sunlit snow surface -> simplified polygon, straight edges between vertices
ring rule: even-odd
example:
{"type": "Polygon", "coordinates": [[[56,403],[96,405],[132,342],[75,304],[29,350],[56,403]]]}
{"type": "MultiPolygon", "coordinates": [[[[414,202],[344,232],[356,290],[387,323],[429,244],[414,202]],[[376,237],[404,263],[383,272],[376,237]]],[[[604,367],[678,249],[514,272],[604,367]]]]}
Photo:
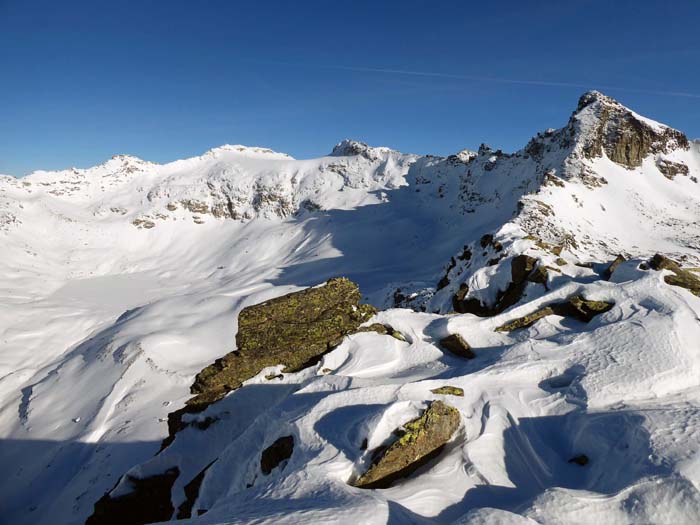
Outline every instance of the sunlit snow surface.
{"type": "MultiPolygon", "coordinates": [[[[655,251],[698,257],[700,190],[690,177],[664,178],[648,160],[640,169],[626,170],[603,158],[590,163],[609,183],[594,189],[575,182],[540,189],[535,162],[518,157],[502,160],[499,170],[485,170],[487,152],[470,165],[372,147],[366,155],[341,155],[301,161],[265,149],[227,146],[198,157],[161,166],[122,156],[94,169],[38,173],[21,180],[0,178],[0,480],[1,521],[14,524],[82,524],[97,501],[126,471],[146,476],[177,465],[181,472],[172,492],[175,509],[186,499],[182,487],[213,460],[194,508],[208,511],[192,523],[470,523],[700,523],[700,299],[663,281],[663,273],[639,270],[639,263],[655,251]],[[508,283],[510,255],[536,250],[515,213],[521,198],[544,201],[556,212],[548,220],[588,242],[561,255],[570,262],[544,286],[530,285],[521,304],[493,318],[446,314],[456,282],[426,301],[428,313],[389,308],[374,318],[403,332],[408,342],[372,333],[352,335],[314,367],[270,381],[270,368],[199,416],[220,418],[205,432],[187,427],[165,452],[153,458],[167,432],[166,415],[184,404],[196,372],[235,348],[236,318],[241,308],[344,274],[359,283],[366,301],[387,308],[394,289],[434,288],[451,257],[489,232],[506,245],[506,259],[466,275],[475,296],[489,300],[508,283]],[[370,450],[387,442],[394,430],[438,397],[460,409],[463,425],[438,459],[388,490],[360,490],[346,482],[369,463],[370,450]],[[573,293],[616,303],[613,309],[586,324],[553,316],[509,335],[493,328],[573,293]],[[282,435],[295,435],[295,451],[286,465],[266,477],[259,472],[260,452],[282,435]],[[188,199],[231,202],[240,218],[220,218],[166,205],[188,199]],[[474,347],[477,358],[468,362],[444,353],[436,341],[457,331],[474,347]],[[610,261],[618,251],[636,257],[620,266],[609,283],[573,261],[610,261]],[[464,388],[465,397],[440,397],[429,391],[445,384],[464,388]],[[591,459],[585,468],[567,461],[580,453],[591,459]],[[137,228],[132,221],[147,216],[154,228],[137,228]],[[466,190],[482,200],[468,202],[458,196],[466,190]]],[[[697,144],[673,154],[699,176],[697,144]]],[[[536,253],[548,265],[554,265],[552,254],[536,253]]]]}

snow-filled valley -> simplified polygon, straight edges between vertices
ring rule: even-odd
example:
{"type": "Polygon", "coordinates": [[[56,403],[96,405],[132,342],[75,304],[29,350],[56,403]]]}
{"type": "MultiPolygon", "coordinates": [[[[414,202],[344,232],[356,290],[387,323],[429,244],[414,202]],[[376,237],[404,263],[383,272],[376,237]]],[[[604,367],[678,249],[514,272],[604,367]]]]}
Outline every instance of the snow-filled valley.
{"type": "Polygon", "coordinates": [[[522,150],[509,154],[485,146],[446,157],[418,156],[344,140],[326,157],[301,161],[260,147],[222,146],[197,157],[161,165],[119,155],[96,167],[0,178],[0,467],[0,521],[7,524],[184,523],[486,524],[627,523],[692,524],[700,519],[700,272],[700,145],[596,92],[584,93],[565,127],[540,132],[522,150]],[[202,409],[186,413],[176,431],[169,427],[169,415],[186,406],[199,373],[235,349],[241,310],[343,276],[358,284],[363,300],[378,310],[363,326],[382,324],[397,334],[353,330],[307,366],[288,372],[284,363],[263,367],[202,409]],[[397,439],[397,432],[439,400],[459,411],[459,426],[429,460],[384,488],[361,488],[356,482],[397,439]],[[264,468],[266,452],[287,435],[294,445],[272,468],[264,468]],[[467,342],[473,355],[455,355],[441,342],[454,333],[467,342]],[[153,520],[134,518],[135,494],[153,502],[153,520]],[[584,319],[559,306],[574,298],[592,303],[584,319]],[[107,515],[97,512],[99,500],[114,505],[107,515]],[[449,394],[432,392],[445,386],[455,387],[449,394]]]}

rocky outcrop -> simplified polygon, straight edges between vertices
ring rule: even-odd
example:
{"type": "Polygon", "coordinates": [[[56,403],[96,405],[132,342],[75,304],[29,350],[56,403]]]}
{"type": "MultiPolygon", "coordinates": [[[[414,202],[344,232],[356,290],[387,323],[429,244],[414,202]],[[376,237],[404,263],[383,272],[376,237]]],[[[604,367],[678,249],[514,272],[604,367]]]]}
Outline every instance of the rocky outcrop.
{"type": "Polygon", "coordinates": [[[689,169],[687,165],[683,163],[671,161],[667,159],[662,158],[658,158],[656,162],[656,166],[663,175],[670,180],[674,179],[676,175],[684,175],[684,176],[689,174],[689,169]]]}
{"type": "MultiPolygon", "coordinates": [[[[213,465],[215,460],[203,469],[189,482],[184,487],[186,499],[178,508],[177,519],[183,519],[192,517],[194,504],[199,495],[200,487],[209,468],[213,465]]],[[[194,515],[198,516],[203,514],[207,511],[203,509],[197,509],[194,515]]]]}
{"type": "Polygon", "coordinates": [[[441,401],[434,401],[426,411],[418,418],[407,423],[397,431],[401,436],[387,448],[375,452],[375,460],[368,470],[351,484],[357,487],[367,489],[388,487],[397,480],[407,476],[439,454],[444,446],[452,437],[460,425],[460,415],[457,410],[441,401]]]}
{"type": "Polygon", "coordinates": [[[468,289],[466,283],[455,295],[452,302],[454,310],[459,313],[470,313],[482,317],[488,317],[496,315],[517,303],[520,299],[528,282],[534,282],[546,284],[547,280],[546,269],[536,269],[537,259],[520,253],[511,260],[511,282],[504,291],[499,292],[497,300],[493,306],[484,305],[478,298],[467,298],[468,289]]]}
{"type": "Polygon", "coordinates": [[[672,274],[664,276],[664,280],[667,284],[684,288],[697,296],[700,296],[700,278],[688,270],[684,269],[675,261],[657,253],[652,259],[650,263],[651,268],[658,270],[669,270],[672,274]]]}
{"type": "Polygon", "coordinates": [[[452,334],[440,340],[440,346],[454,355],[469,359],[476,357],[470,346],[460,334],[452,334]]]}
{"type": "Polygon", "coordinates": [[[495,331],[505,332],[509,332],[514,330],[531,326],[541,318],[551,315],[558,315],[564,317],[571,317],[582,322],[590,322],[595,316],[608,311],[615,305],[604,301],[595,301],[587,300],[579,296],[574,296],[563,302],[554,303],[525,316],[513,320],[496,328],[495,331]]]}
{"type": "Polygon", "coordinates": [[[263,474],[268,475],[284,461],[291,457],[294,449],[294,437],[290,435],[278,438],[274,443],[265,449],[262,453],[260,463],[260,467],[263,474]]]}
{"type": "Polygon", "coordinates": [[[353,156],[360,155],[371,161],[376,161],[379,157],[378,153],[381,152],[381,148],[374,148],[369,146],[363,142],[346,139],[336,145],[331,152],[331,156],[353,156]]]}
{"type": "Polygon", "coordinates": [[[174,510],[171,500],[171,489],[179,474],[179,470],[176,466],[161,474],[145,478],[138,478],[128,475],[125,481],[133,489],[127,493],[114,498],[108,493],[95,503],[93,514],[86,520],[86,525],[138,525],[165,521],[170,519],[174,510]]]}
{"type": "MultiPolygon", "coordinates": [[[[266,367],[284,365],[284,372],[291,373],[315,364],[323,355],[339,344],[346,335],[353,333],[376,312],[376,308],[366,304],[360,304],[361,294],[356,284],[345,278],[335,278],[320,286],[285,295],[262,303],[244,308],[238,318],[237,349],[216,361],[201,371],[196,377],[190,392],[196,396],[189,400],[183,408],[168,415],[169,435],[163,443],[164,448],[174,439],[174,434],[184,427],[182,419],[185,414],[199,412],[241,386],[243,382],[253,377],[266,367]]],[[[395,335],[393,329],[391,335],[401,339],[401,334],[395,335]]]]}
{"type": "Polygon", "coordinates": [[[639,166],[648,155],[667,153],[676,148],[689,149],[688,138],[680,131],[653,123],[635,114],[616,101],[596,91],[589,91],[580,98],[576,115],[584,128],[581,135],[584,156],[591,158],[601,157],[605,153],[608,158],[614,162],[631,169],[639,166]]]}
{"type": "Polygon", "coordinates": [[[357,285],[345,278],[330,279],[325,285],[282,296],[241,310],[238,318],[237,349],[203,370],[197,376],[191,390],[203,399],[219,399],[229,391],[236,388],[268,366],[285,365],[285,372],[298,371],[316,362],[321,356],[340,343],[343,337],[355,331],[377,311],[372,306],[360,304],[361,295],[357,285]]]}
{"type": "Polygon", "coordinates": [[[603,277],[607,280],[610,280],[614,272],[620,264],[626,261],[625,257],[620,254],[615,258],[611,264],[607,267],[603,273],[603,277]]]}

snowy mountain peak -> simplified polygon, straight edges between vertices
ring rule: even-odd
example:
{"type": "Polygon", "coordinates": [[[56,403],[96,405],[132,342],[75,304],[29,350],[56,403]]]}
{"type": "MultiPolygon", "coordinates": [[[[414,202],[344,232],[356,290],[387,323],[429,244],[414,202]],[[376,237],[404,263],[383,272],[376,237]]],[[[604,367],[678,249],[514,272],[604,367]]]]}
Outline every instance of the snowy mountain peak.
{"type": "Polygon", "coordinates": [[[676,149],[689,149],[688,138],[681,132],[635,113],[615,100],[597,91],[589,91],[580,97],[576,111],[572,116],[569,125],[570,130],[574,132],[581,147],[584,156],[591,159],[601,157],[603,153],[612,161],[631,169],[640,166],[643,160],[650,155],[667,153],[676,149]]]}
{"type": "Polygon", "coordinates": [[[581,95],[578,102],[577,111],[581,111],[585,107],[591,104],[596,102],[600,103],[619,104],[613,99],[605,95],[599,91],[595,90],[590,90],[581,95]]]}
{"type": "Polygon", "coordinates": [[[336,145],[331,152],[331,156],[341,157],[350,156],[355,156],[360,155],[371,161],[376,160],[385,155],[394,152],[390,148],[384,147],[372,147],[365,143],[360,141],[345,139],[336,145]]]}
{"type": "Polygon", "coordinates": [[[233,145],[229,144],[225,144],[218,147],[212,148],[205,153],[205,156],[219,157],[225,154],[233,154],[253,158],[282,159],[292,160],[294,158],[285,153],[277,152],[268,148],[241,145],[239,144],[233,145]]]}

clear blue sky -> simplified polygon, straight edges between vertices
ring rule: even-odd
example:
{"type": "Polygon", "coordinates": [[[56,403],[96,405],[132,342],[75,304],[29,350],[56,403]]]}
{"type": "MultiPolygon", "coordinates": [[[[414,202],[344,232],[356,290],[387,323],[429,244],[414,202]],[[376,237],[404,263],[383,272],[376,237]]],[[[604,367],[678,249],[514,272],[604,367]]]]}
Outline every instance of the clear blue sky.
{"type": "Polygon", "coordinates": [[[537,130],[564,125],[582,91],[596,87],[646,115],[683,130],[691,137],[700,137],[700,6],[694,1],[522,1],[518,2],[360,1],[140,1],[0,0],[0,173],[22,175],[32,170],[91,166],[121,152],[160,162],[196,155],[225,142],[265,146],[303,158],[325,154],[342,138],[352,138],[409,152],[447,154],[485,142],[508,151],[520,148],[537,130]]]}

